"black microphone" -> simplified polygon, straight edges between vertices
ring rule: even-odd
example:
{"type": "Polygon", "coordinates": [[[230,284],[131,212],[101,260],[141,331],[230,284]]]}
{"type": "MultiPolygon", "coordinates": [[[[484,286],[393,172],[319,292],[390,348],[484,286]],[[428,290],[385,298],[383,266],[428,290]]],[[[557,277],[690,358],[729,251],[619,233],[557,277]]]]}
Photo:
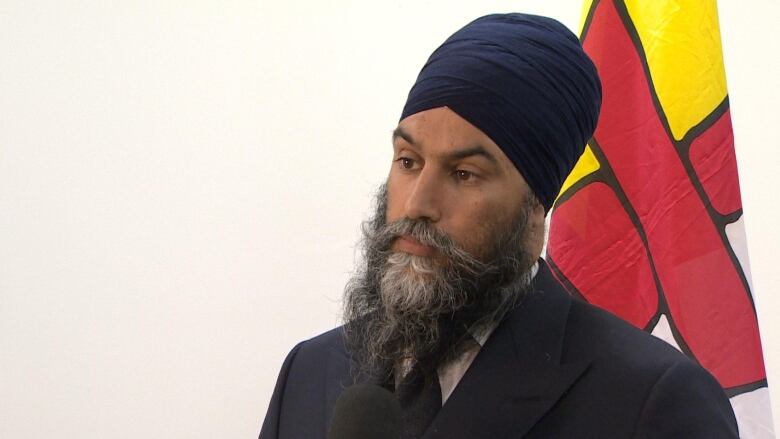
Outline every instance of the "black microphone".
{"type": "Polygon", "coordinates": [[[367,384],[357,384],[346,389],[338,399],[335,405],[333,419],[327,439],[396,439],[400,438],[401,418],[401,410],[399,402],[391,392],[384,388],[377,385],[367,384]]]}

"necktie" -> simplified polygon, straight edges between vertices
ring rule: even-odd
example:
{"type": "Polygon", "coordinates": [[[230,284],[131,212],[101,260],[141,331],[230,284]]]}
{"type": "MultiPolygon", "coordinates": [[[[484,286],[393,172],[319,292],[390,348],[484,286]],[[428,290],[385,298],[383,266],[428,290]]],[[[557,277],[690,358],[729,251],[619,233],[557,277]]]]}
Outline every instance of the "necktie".
{"type": "Polygon", "coordinates": [[[426,377],[415,366],[407,375],[399,385],[396,391],[402,410],[402,426],[401,439],[418,439],[423,435],[442,406],[441,392],[438,377],[435,373],[432,377],[426,377]]]}

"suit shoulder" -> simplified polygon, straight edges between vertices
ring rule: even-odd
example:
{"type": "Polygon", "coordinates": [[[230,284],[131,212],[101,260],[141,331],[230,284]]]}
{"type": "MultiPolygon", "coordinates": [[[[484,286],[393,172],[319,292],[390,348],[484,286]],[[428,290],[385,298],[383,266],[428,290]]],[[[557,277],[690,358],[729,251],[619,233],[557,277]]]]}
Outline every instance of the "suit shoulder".
{"type": "Polygon", "coordinates": [[[642,370],[655,369],[661,371],[678,362],[693,363],[688,357],[668,343],[636,327],[607,311],[585,302],[574,300],[572,303],[567,324],[567,337],[570,356],[584,355],[595,359],[608,360],[624,367],[634,366],[642,370]]]}
{"type": "Polygon", "coordinates": [[[321,437],[322,432],[326,431],[326,422],[329,412],[327,407],[336,400],[338,387],[332,382],[344,374],[346,358],[338,353],[343,350],[343,330],[339,327],[299,343],[292,349],[282,369],[261,434],[261,439],[279,437],[300,438],[321,437]],[[325,400],[330,404],[322,404],[325,400]]]}
{"type": "Polygon", "coordinates": [[[736,438],[736,422],[727,397],[717,381],[708,371],[668,343],[637,328],[609,312],[584,302],[572,301],[567,322],[565,355],[567,361],[590,359],[589,370],[582,380],[583,384],[579,389],[583,398],[598,392],[604,401],[618,401],[625,418],[633,420],[634,437],[736,438]]]}
{"type": "Polygon", "coordinates": [[[333,350],[341,353],[345,353],[343,326],[335,328],[299,343],[294,349],[297,349],[297,357],[303,360],[319,358],[333,350]]]}
{"type": "Polygon", "coordinates": [[[321,346],[331,346],[338,343],[342,342],[344,334],[343,330],[343,326],[339,326],[302,342],[302,343],[312,347],[321,346]]]}

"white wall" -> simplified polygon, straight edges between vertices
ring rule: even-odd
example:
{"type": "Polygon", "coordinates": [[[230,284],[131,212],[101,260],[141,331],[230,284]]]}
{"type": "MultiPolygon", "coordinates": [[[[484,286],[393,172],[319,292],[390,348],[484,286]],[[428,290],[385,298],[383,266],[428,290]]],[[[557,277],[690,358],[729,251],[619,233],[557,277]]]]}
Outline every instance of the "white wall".
{"type": "MultiPolygon", "coordinates": [[[[387,1],[383,2],[119,1],[1,1],[0,6],[0,393],[0,438],[133,438],[251,438],[257,435],[281,361],[292,344],[338,324],[340,292],[353,266],[359,222],[367,215],[372,192],[385,176],[390,158],[389,137],[411,84],[428,54],[455,29],[484,13],[515,10],[551,15],[576,28],[581,1],[387,1]]],[[[780,323],[772,318],[779,305],[780,274],[773,264],[780,243],[774,199],[780,142],[776,139],[779,67],[774,33],[779,16],[776,2],[722,2],[721,19],[755,293],[775,405],[780,408],[780,323]]]]}

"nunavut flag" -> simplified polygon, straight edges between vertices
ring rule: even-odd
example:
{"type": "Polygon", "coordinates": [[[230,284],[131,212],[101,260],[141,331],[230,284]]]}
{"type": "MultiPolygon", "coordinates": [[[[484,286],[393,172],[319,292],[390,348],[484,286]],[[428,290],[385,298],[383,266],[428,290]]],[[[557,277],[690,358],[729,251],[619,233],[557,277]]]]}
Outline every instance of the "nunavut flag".
{"type": "Polygon", "coordinates": [[[552,213],[547,258],[556,275],[572,292],[671,343],[711,372],[718,380],[732,401],[743,439],[773,437],[766,377],[751,287],[729,105],[715,0],[595,0],[586,2],[581,37],[585,49],[596,65],[603,85],[603,103],[598,127],[572,174],[567,178],[552,213]]]}

